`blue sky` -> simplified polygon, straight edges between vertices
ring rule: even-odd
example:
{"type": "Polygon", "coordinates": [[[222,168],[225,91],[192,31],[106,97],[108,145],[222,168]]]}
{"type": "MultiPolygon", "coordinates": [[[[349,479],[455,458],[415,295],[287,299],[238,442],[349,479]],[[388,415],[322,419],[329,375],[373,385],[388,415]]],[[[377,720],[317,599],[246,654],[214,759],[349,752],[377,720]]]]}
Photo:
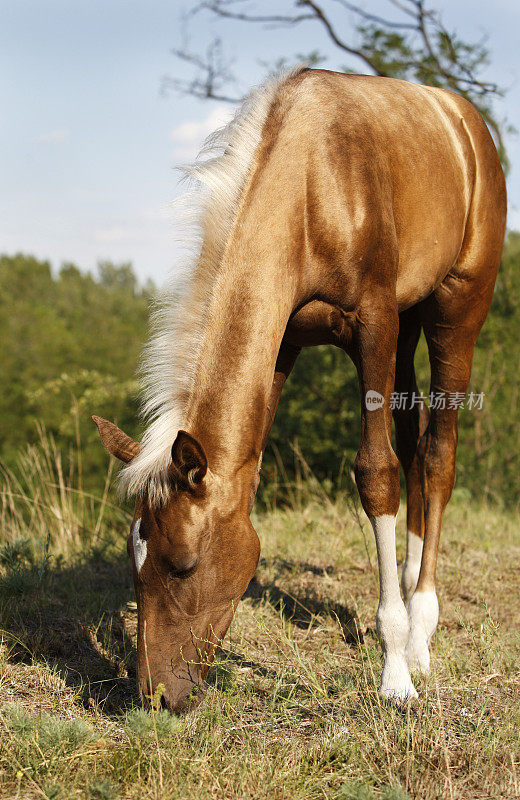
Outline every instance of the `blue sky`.
{"type": "MultiPolygon", "coordinates": [[[[0,0],[0,90],[3,102],[0,129],[0,252],[25,251],[50,260],[56,268],[64,261],[73,261],[83,269],[93,269],[99,260],[132,261],[140,278],[162,282],[177,257],[169,202],[179,193],[174,165],[192,160],[204,136],[228,117],[230,109],[217,103],[204,103],[191,98],[159,94],[162,75],[183,76],[187,69],[170,54],[183,40],[178,16],[190,3],[169,0],[0,0]]],[[[431,4],[441,9],[446,26],[456,28],[464,39],[476,39],[487,33],[492,62],[486,77],[510,88],[506,98],[496,105],[498,112],[520,130],[520,67],[518,54],[519,0],[497,0],[492,4],[478,0],[431,0],[431,4]]],[[[265,70],[258,62],[317,48],[332,57],[324,64],[332,69],[345,61],[334,56],[324,36],[313,26],[263,32],[259,28],[228,23],[216,25],[199,18],[200,41],[206,41],[218,31],[228,43],[244,88],[261,80],[265,70]]],[[[508,139],[512,168],[508,181],[510,201],[509,226],[520,228],[520,135],[508,139]]],[[[384,0],[374,0],[370,7],[385,8],[384,0]]]]}

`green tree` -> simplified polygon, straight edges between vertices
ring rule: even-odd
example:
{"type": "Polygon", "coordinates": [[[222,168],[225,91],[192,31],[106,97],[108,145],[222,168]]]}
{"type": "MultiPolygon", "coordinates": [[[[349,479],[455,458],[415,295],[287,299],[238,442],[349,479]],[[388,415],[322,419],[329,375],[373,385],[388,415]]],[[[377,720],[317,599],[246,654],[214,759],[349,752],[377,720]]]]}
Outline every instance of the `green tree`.
{"type": "Polygon", "coordinates": [[[137,434],[137,386],[135,372],[140,350],[147,335],[149,293],[139,287],[130,265],[116,266],[107,262],[100,265],[98,277],[82,273],[73,264],[64,264],[57,276],[53,275],[50,264],[25,255],[0,256],[0,340],[2,344],[2,379],[4,390],[0,396],[0,455],[5,463],[12,464],[20,447],[37,438],[36,422],[41,421],[66,452],[69,443],[80,434],[86,447],[84,466],[86,476],[106,467],[106,459],[100,448],[89,416],[94,412],[119,421],[131,433],[137,434]]]}

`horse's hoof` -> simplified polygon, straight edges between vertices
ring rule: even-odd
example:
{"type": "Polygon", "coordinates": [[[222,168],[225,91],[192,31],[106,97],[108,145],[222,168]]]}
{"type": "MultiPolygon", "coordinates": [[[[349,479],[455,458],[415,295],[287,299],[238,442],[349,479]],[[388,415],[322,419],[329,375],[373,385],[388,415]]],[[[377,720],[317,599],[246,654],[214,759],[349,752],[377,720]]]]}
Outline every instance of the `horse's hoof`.
{"type": "Polygon", "coordinates": [[[416,699],[418,695],[411,679],[407,664],[404,660],[384,665],[379,693],[381,698],[399,703],[404,703],[410,700],[416,699]]]}

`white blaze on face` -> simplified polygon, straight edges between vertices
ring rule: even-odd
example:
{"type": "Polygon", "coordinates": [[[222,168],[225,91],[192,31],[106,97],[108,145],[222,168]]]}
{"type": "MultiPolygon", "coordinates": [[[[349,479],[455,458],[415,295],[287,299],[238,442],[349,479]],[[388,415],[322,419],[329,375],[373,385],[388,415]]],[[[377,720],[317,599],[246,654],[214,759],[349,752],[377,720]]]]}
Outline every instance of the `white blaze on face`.
{"type": "Polygon", "coordinates": [[[145,540],[141,539],[139,533],[141,518],[140,518],[135,521],[132,531],[134,560],[137,572],[139,574],[147,555],[147,544],[145,540]]]}

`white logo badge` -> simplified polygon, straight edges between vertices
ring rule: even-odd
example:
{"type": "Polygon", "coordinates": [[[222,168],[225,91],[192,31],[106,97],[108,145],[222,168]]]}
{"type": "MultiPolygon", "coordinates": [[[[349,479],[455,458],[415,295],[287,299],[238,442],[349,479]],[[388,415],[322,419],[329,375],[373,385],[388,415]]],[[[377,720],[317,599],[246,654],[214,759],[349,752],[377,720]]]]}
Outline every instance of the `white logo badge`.
{"type": "Polygon", "coordinates": [[[384,405],[385,400],[383,395],[378,392],[374,390],[370,390],[366,392],[365,401],[366,409],[370,411],[376,410],[380,408],[384,405]]]}

